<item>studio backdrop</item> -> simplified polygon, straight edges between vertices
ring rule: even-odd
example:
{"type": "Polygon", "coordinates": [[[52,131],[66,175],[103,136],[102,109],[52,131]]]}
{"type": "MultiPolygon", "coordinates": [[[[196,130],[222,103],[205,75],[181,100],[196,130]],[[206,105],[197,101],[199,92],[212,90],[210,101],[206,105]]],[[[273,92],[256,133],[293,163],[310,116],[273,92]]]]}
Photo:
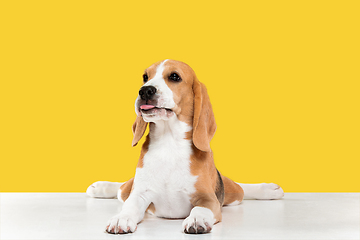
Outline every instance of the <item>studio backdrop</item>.
{"type": "Polygon", "coordinates": [[[207,86],[217,122],[217,131],[211,143],[216,165],[220,172],[236,181],[245,183],[274,182],[282,186],[285,192],[359,192],[360,187],[358,183],[359,141],[359,1],[40,1],[0,1],[1,42],[0,47],[0,129],[1,147],[0,192],[84,192],[92,182],[102,180],[123,182],[134,176],[141,144],[132,148],[132,125],[135,119],[134,103],[142,83],[143,70],[153,63],[165,59],[180,60],[190,65],[195,71],[199,80],[207,86]]]}

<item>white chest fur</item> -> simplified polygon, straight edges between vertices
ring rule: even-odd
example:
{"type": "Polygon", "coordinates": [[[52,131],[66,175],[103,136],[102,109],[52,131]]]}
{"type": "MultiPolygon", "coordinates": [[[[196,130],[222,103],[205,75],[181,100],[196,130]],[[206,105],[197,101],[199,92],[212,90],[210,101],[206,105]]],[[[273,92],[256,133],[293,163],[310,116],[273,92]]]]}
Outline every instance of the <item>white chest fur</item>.
{"type": "Polygon", "coordinates": [[[192,153],[191,141],[185,139],[185,133],[192,129],[186,123],[179,121],[176,117],[166,121],[158,121],[155,126],[152,126],[150,133],[150,142],[148,150],[143,159],[143,167],[136,170],[134,188],[142,188],[142,191],[150,192],[151,201],[155,206],[155,215],[160,217],[173,218],[183,218],[188,216],[192,207],[190,201],[191,194],[195,192],[195,184],[197,177],[190,174],[190,157],[192,153]]]}

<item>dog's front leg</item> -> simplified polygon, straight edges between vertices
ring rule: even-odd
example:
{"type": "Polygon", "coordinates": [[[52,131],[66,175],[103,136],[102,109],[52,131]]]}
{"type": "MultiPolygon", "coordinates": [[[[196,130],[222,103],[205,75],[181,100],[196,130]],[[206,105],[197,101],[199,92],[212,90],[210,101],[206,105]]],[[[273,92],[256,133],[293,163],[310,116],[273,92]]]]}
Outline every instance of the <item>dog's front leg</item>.
{"type": "Polygon", "coordinates": [[[146,210],[151,203],[150,196],[150,192],[145,191],[139,192],[133,191],[125,202],[121,211],[119,214],[110,219],[105,230],[109,233],[118,234],[133,233],[137,229],[137,225],[143,218],[146,210]]]}
{"type": "Polygon", "coordinates": [[[217,199],[215,194],[195,194],[191,201],[194,207],[191,211],[189,216],[184,220],[182,226],[185,233],[196,234],[209,233],[215,223],[220,222],[222,217],[221,214],[221,207],[219,202],[217,199]]]}

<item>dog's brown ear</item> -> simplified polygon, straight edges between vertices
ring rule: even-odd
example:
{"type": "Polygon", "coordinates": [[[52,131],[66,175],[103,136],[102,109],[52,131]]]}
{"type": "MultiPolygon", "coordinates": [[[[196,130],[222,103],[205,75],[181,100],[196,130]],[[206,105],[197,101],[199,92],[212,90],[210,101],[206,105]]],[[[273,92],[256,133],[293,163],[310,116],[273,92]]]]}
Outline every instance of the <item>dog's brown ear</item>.
{"type": "Polygon", "coordinates": [[[204,84],[195,79],[193,87],[194,95],[194,107],[193,130],[193,142],[196,147],[200,150],[206,152],[210,152],[211,150],[210,146],[210,142],[214,135],[216,130],[216,124],[212,108],[209,97],[207,93],[207,90],[204,84]]]}
{"type": "Polygon", "coordinates": [[[138,141],[141,139],[144,134],[146,130],[147,125],[148,123],[144,121],[142,117],[141,116],[137,116],[135,121],[132,127],[134,137],[133,138],[132,145],[133,147],[137,145],[138,141]]]}

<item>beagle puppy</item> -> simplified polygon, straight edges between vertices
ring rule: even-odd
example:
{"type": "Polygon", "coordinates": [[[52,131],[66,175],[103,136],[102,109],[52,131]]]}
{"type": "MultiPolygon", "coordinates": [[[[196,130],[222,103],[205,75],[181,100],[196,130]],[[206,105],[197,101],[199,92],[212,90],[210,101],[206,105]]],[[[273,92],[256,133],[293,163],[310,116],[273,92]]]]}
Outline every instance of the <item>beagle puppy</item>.
{"type": "Polygon", "coordinates": [[[213,111],[205,85],[198,80],[194,72],[187,64],[172,60],[166,60],[156,63],[146,69],[143,75],[143,85],[140,89],[135,104],[135,111],[137,116],[132,128],[134,136],[131,144],[135,147],[149,125],[149,132],[143,145],[137,167],[135,177],[124,183],[96,182],[87,188],[87,194],[92,197],[111,198],[117,197],[120,201],[124,202],[121,212],[117,215],[110,219],[106,227],[106,232],[116,234],[133,233],[137,229],[137,225],[143,218],[146,211],[159,217],[166,218],[185,218],[182,225],[183,232],[192,234],[209,233],[214,224],[222,220],[221,207],[225,205],[235,205],[240,204],[244,197],[260,199],[278,199],[284,196],[283,190],[276,184],[239,184],[222,175],[215,167],[210,142],[215,133],[216,125],[213,111]]]}

